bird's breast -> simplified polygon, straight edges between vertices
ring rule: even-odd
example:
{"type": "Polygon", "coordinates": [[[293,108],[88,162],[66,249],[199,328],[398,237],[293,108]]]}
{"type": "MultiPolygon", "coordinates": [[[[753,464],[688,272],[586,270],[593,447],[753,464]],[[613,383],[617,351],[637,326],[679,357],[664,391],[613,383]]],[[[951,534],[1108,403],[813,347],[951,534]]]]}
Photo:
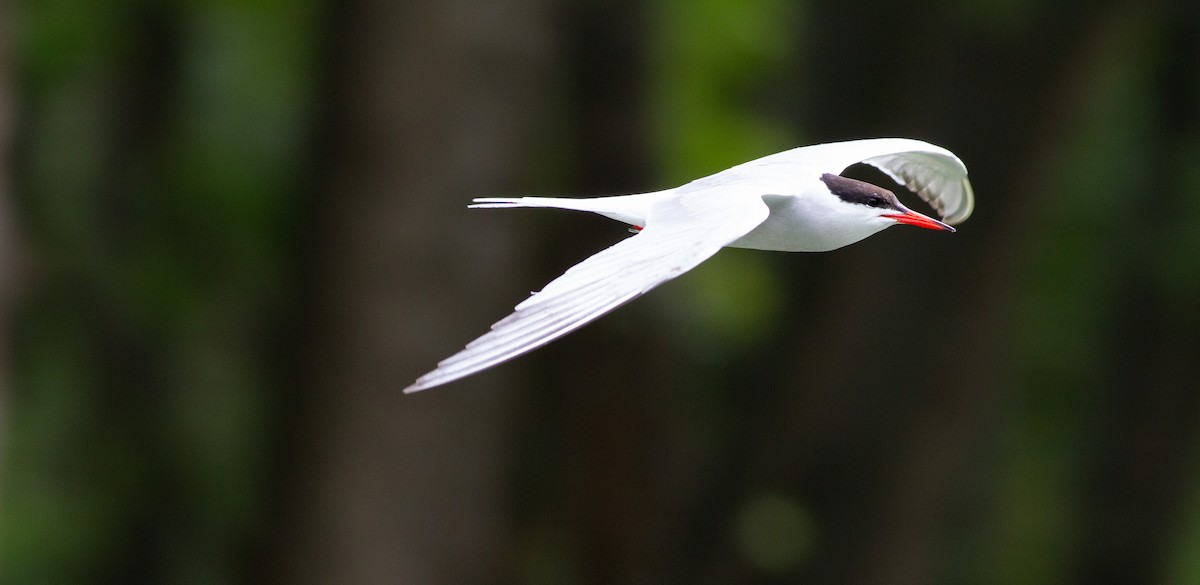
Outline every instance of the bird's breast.
{"type": "Polygon", "coordinates": [[[787,195],[767,195],[762,197],[770,209],[770,214],[766,220],[746,235],[730,244],[731,247],[778,251],[803,252],[818,252],[834,250],[859,241],[883,229],[887,225],[881,225],[840,221],[835,209],[822,203],[818,198],[787,195]]]}

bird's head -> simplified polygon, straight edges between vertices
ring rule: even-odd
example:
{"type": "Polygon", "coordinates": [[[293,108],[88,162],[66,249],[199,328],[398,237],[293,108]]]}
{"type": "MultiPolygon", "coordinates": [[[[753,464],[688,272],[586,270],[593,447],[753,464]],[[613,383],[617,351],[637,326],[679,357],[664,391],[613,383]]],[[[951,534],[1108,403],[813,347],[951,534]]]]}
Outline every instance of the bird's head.
{"type": "Polygon", "coordinates": [[[891,191],[866,182],[826,173],[820,178],[839,203],[835,203],[836,214],[840,220],[859,225],[867,225],[882,229],[898,223],[930,229],[954,232],[954,228],[947,224],[906,208],[891,191]]]}

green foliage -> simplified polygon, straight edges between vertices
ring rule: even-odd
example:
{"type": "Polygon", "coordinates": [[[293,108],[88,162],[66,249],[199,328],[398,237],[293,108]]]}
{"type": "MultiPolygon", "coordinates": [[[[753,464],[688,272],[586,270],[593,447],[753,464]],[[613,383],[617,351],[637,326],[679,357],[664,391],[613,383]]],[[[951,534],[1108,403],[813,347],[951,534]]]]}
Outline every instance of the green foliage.
{"type": "Polygon", "coordinates": [[[739,162],[797,145],[788,128],[777,121],[780,93],[771,91],[777,87],[777,76],[792,63],[800,4],[778,0],[754,0],[746,3],[727,0],[659,0],[653,5],[656,28],[653,110],[663,171],[673,184],[721,170],[739,162]]]}
{"type": "MultiPolygon", "coordinates": [[[[643,301],[656,307],[670,343],[641,339],[621,407],[555,386],[555,405],[539,404],[551,382],[531,374],[518,411],[557,417],[536,429],[553,457],[507,454],[528,461],[513,481],[565,492],[529,518],[509,509],[469,512],[510,515],[497,581],[535,584],[582,581],[630,548],[629,559],[712,582],[827,580],[916,568],[919,581],[1006,584],[1084,582],[1082,570],[1124,560],[1177,584],[1200,582],[1200,499],[1196,499],[1196,332],[1200,330],[1200,99],[1194,79],[1195,17],[1159,4],[1105,4],[1079,11],[1023,0],[883,4],[772,0],[655,0],[644,36],[649,83],[643,101],[598,111],[650,111],[648,132],[663,185],[677,184],[764,154],[810,142],[798,94],[863,115],[873,133],[908,133],[968,153],[980,207],[953,240],[878,239],[830,257],[798,287],[770,254],[728,250],[643,301]],[[613,521],[593,496],[611,491],[650,510],[613,521]],[[917,17],[903,23],[879,22],[880,10],[917,17]],[[881,88],[868,99],[845,89],[881,88]],[[805,322],[787,321],[801,303],[805,322]]],[[[314,131],[339,91],[320,75],[336,2],[273,0],[114,1],[30,0],[16,8],[18,124],[11,190],[31,268],[14,326],[0,505],[0,583],[104,582],[134,574],[156,583],[254,582],[273,568],[251,567],[284,530],[267,522],[279,492],[278,451],[304,442],[282,426],[285,371],[303,365],[281,358],[279,333],[315,291],[293,289],[332,276],[302,262],[329,231],[359,232],[361,225],[308,225],[312,196],[344,204],[337,193],[307,193],[314,174],[346,172],[324,159],[314,131]]],[[[436,53],[455,50],[447,76],[504,76],[527,61],[574,67],[568,55],[526,55],[557,41],[514,37],[512,54],[440,44],[457,4],[416,2],[436,53]]],[[[374,474],[408,478],[457,457],[461,445],[441,445],[396,462],[390,445],[369,444],[358,463],[374,474]]],[[[551,82],[534,130],[568,143],[576,124],[561,78],[551,82]]],[[[434,404],[414,433],[442,422],[458,433],[477,419],[433,419],[467,389],[427,397],[371,396],[412,411],[434,404]]],[[[517,175],[548,184],[567,174],[578,145],[556,145],[517,175]]],[[[418,245],[394,254],[421,257],[437,273],[386,275],[418,286],[463,276],[418,245]]],[[[356,160],[355,179],[390,184],[396,160],[356,160]]],[[[411,517],[381,514],[371,522],[424,536],[411,517]]],[[[427,157],[457,171],[460,160],[486,157],[468,148],[427,157]]],[[[365,337],[315,341],[392,355],[365,337]]],[[[496,95],[456,96],[490,117],[496,95]]],[[[399,299],[392,315],[370,315],[382,328],[405,327],[399,299]]],[[[363,15],[393,16],[390,3],[354,3],[363,15]]],[[[475,135],[476,119],[429,126],[475,135]]],[[[437,219],[378,218],[386,230],[437,219]]],[[[446,143],[405,135],[405,149],[446,143]]],[[[414,94],[442,79],[403,80],[414,94]]],[[[822,126],[863,129],[848,116],[822,126]]],[[[378,372],[348,374],[346,390],[378,372]]],[[[438,315],[422,314],[413,323],[443,325],[438,315]]],[[[462,299],[447,298],[426,306],[459,307],[462,299]]],[[[505,493],[503,484],[471,487],[505,493]]]]}
{"type": "MultiPolygon", "coordinates": [[[[654,20],[657,25],[652,109],[656,123],[657,146],[667,184],[678,184],[759,156],[798,145],[787,127],[778,122],[777,103],[782,100],[775,78],[793,62],[799,5],[778,0],[758,0],[748,3],[725,0],[661,0],[654,4],[654,20]]],[[[778,284],[766,259],[726,252],[715,257],[672,288],[683,298],[683,311],[673,311],[681,337],[694,352],[715,356],[750,346],[769,335],[780,304],[778,284]]]]}
{"type": "Polygon", "coordinates": [[[158,541],[163,550],[204,560],[149,569],[177,582],[230,572],[260,522],[266,402],[263,340],[278,320],[290,250],[313,91],[313,3],[193,2],[175,5],[140,2],[51,2],[27,3],[20,31],[21,98],[24,103],[27,150],[18,173],[29,246],[37,264],[32,301],[18,321],[19,348],[9,420],[12,429],[0,517],[0,581],[18,583],[83,582],[131,562],[138,533],[158,523],[187,525],[158,541]],[[175,44],[147,46],[147,37],[175,44]]]}
{"type": "Polygon", "coordinates": [[[786,495],[764,493],[756,496],[739,511],[734,532],[734,540],[742,556],[756,568],[770,574],[786,574],[797,569],[811,552],[815,528],[811,519],[802,505],[791,497],[786,495]]]}

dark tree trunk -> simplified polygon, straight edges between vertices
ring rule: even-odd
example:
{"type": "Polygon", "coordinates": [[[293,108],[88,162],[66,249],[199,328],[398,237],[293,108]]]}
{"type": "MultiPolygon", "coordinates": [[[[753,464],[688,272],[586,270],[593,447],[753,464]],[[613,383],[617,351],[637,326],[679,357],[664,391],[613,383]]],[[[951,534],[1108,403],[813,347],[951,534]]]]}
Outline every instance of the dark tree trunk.
{"type": "MultiPolygon", "coordinates": [[[[539,523],[555,527],[572,518],[580,529],[572,534],[571,546],[579,552],[576,583],[627,583],[646,578],[660,560],[653,557],[655,543],[646,527],[652,525],[652,470],[645,454],[653,447],[649,434],[653,413],[642,392],[653,385],[655,335],[639,335],[638,318],[647,307],[634,303],[530,357],[545,375],[538,387],[537,408],[527,426],[536,428],[556,419],[566,422],[540,449],[568,449],[560,471],[575,474],[576,486],[526,484],[522,492],[539,523]]],[[[645,3],[623,0],[615,1],[564,2],[559,9],[566,68],[563,79],[567,94],[568,127],[577,152],[571,161],[571,194],[610,195],[648,190],[653,176],[645,105],[648,93],[645,3]]],[[[628,235],[624,227],[599,217],[555,216],[543,247],[554,252],[546,256],[548,274],[554,275],[628,235]]]]}
{"type": "MultiPolygon", "coordinates": [[[[1200,431],[1200,393],[1196,392],[1196,356],[1200,356],[1200,321],[1193,294],[1179,294],[1175,272],[1196,261],[1193,247],[1155,237],[1126,243],[1119,258],[1114,258],[1130,276],[1116,292],[1102,372],[1103,387],[1094,389],[1103,410],[1092,430],[1096,438],[1087,461],[1080,495],[1081,525],[1085,534],[1076,561],[1075,583],[1157,583],[1171,580],[1166,571],[1180,534],[1186,529],[1187,507],[1193,504],[1200,431]]],[[[1171,23],[1162,27],[1151,89],[1158,105],[1150,130],[1156,134],[1144,183],[1136,186],[1145,191],[1119,220],[1128,231],[1146,234],[1177,234],[1180,218],[1186,217],[1196,195],[1186,171],[1181,172],[1174,162],[1187,159],[1200,132],[1200,88],[1195,75],[1195,64],[1200,56],[1200,30],[1179,10],[1152,10],[1138,4],[1138,22],[1171,23]]]]}
{"type": "MultiPolygon", "coordinates": [[[[10,143],[13,109],[12,85],[14,78],[11,53],[11,25],[0,26],[0,474],[4,469],[8,432],[7,418],[11,364],[11,310],[19,277],[16,246],[17,242],[10,189],[11,184],[10,165],[11,156],[10,143]]],[[[11,23],[11,13],[8,0],[0,0],[0,23],[11,23]]],[[[0,475],[0,485],[4,484],[3,475],[0,475]]]]}
{"type": "Polygon", "coordinates": [[[498,371],[416,395],[404,396],[400,390],[503,316],[520,299],[523,252],[513,222],[464,209],[470,197],[511,193],[514,176],[527,164],[531,129],[537,127],[537,99],[543,82],[546,32],[538,0],[393,2],[364,0],[331,4],[321,120],[312,157],[314,168],[305,253],[296,266],[314,268],[300,275],[301,297],[296,334],[300,344],[292,375],[296,407],[289,424],[293,468],[282,477],[289,497],[280,509],[280,583],[487,583],[503,570],[507,556],[505,490],[509,408],[516,396],[514,369],[498,371]]]}

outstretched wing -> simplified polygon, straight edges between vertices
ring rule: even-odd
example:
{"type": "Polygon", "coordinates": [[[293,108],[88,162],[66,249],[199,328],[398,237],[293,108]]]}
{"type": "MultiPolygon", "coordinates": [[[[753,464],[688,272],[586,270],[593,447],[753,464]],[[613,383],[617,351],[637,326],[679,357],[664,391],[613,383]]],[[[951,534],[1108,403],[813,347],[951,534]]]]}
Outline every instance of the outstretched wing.
{"type": "Polygon", "coordinates": [[[876,167],[893,179],[913,191],[934,208],[946,223],[954,225],[966,220],[973,211],[974,197],[965,166],[957,156],[944,148],[918,140],[895,138],[881,138],[822,144],[797,148],[747,162],[701,180],[717,182],[728,181],[730,176],[746,175],[760,179],[765,174],[779,173],[785,176],[795,172],[796,167],[805,167],[819,173],[827,172],[840,173],[853,164],[864,163],[876,167]]]}
{"type": "Polygon", "coordinates": [[[472,374],[516,357],[548,343],[594,320],[655,287],[693,268],[716,253],[719,249],[743,236],[766,219],[769,209],[759,196],[711,193],[666,197],[653,205],[647,225],[640,233],[592,256],[573,267],[516,307],[514,313],[493,325],[491,331],[472,342],[463,350],[438,364],[436,369],[420,378],[404,392],[409,393],[435,387],[472,374]]]}

